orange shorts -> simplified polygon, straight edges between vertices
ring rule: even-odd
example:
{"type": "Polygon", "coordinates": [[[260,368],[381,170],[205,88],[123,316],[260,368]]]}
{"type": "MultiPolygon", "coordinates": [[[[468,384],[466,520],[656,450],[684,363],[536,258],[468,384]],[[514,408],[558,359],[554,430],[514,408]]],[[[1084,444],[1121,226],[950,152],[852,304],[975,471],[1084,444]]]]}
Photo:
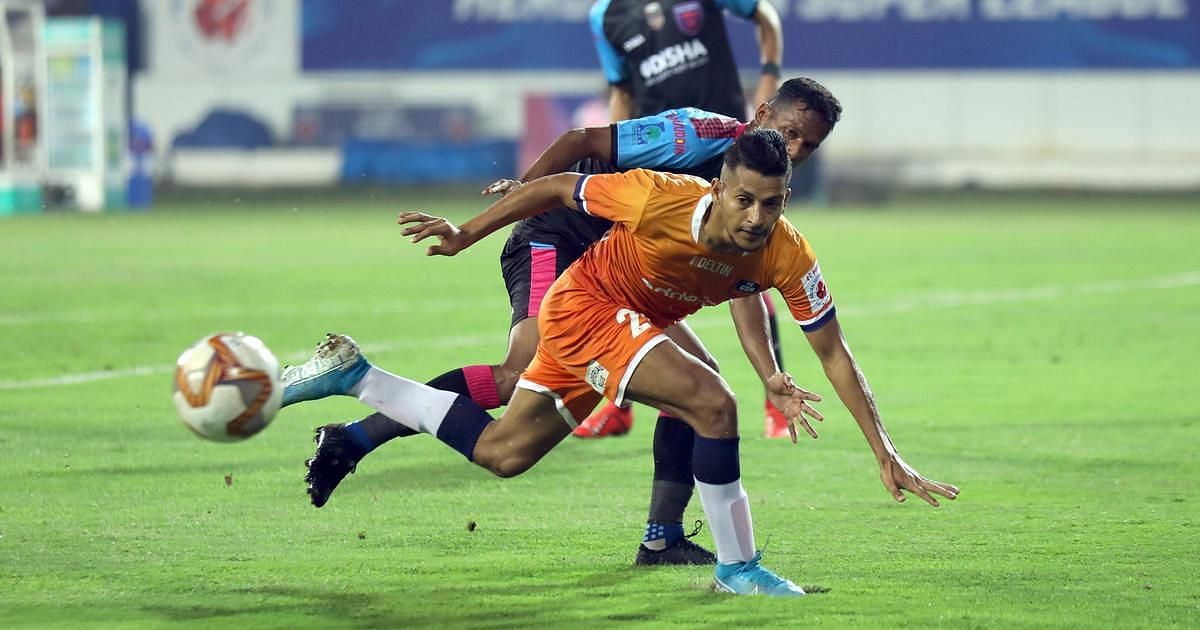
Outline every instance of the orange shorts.
{"type": "Polygon", "coordinates": [[[573,283],[568,272],[560,276],[551,287],[542,302],[538,317],[540,340],[535,357],[518,382],[518,387],[545,394],[553,398],[565,420],[573,428],[590,414],[603,396],[618,405],[625,406],[625,389],[634,370],[649,350],[667,339],[662,329],[654,325],[644,316],[600,296],[590,293],[573,283]]]}

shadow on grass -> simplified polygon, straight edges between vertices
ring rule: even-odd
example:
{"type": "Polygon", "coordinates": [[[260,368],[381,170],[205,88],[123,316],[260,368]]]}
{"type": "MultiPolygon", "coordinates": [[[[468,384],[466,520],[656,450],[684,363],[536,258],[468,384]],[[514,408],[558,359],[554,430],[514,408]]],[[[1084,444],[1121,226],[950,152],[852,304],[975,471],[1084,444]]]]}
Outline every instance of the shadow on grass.
{"type": "MultiPolygon", "coordinates": [[[[277,621],[304,619],[297,623],[324,627],[347,625],[358,627],[409,627],[435,624],[445,627],[526,627],[544,625],[572,625],[588,621],[649,622],[660,620],[665,611],[678,608],[633,597],[636,607],[630,608],[631,599],[619,597],[620,592],[640,590],[639,583],[646,579],[654,589],[648,570],[622,567],[583,575],[557,576],[552,569],[534,578],[519,576],[508,582],[473,581],[470,575],[432,577],[421,590],[387,590],[389,585],[376,583],[381,590],[374,592],[348,590],[330,586],[303,585],[301,575],[295,583],[224,589],[216,585],[202,597],[215,603],[203,605],[157,603],[141,606],[142,611],[175,623],[251,623],[272,619],[277,621]]],[[[718,601],[719,597],[698,588],[664,594],[664,599],[689,608],[704,604],[705,600],[718,601]]]]}

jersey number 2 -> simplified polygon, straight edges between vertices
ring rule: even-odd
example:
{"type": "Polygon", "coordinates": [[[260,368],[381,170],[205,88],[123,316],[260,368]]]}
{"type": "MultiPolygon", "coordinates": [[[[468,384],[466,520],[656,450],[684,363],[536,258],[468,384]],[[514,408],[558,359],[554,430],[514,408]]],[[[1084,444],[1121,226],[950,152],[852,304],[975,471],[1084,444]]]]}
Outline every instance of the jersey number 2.
{"type": "Polygon", "coordinates": [[[628,309],[619,309],[616,315],[616,322],[621,325],[628,320],[632,336],[636,338],[652,326],[649,322],[641,322],[642,314],[628,309]]]}

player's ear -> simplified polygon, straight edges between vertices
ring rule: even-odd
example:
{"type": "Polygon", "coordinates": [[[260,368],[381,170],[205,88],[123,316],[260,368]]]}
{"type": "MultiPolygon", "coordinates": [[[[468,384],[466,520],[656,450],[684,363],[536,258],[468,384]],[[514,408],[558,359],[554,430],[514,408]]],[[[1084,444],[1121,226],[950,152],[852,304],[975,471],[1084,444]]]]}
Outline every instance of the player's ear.
{"type": "Polygon", "coordinates": [[[785,192],[782,204],[782,208],[786,209],[793,189],[789,188],[785,189],[785,192]]]}
{"type": "Polygon", "coordinates": [[[711,193],[714,198],[719,197],[723,188],[723,184],[719,178],[714,178],[711,183],[712,192],[711,193]]]}
{"type": "Polygon", "coordinates": [[[768,101],[760,104],[756,109],[754,117],[754,122],[761,127],[763,123],[767,118],[771,110],[770,102],[768,101]]]}

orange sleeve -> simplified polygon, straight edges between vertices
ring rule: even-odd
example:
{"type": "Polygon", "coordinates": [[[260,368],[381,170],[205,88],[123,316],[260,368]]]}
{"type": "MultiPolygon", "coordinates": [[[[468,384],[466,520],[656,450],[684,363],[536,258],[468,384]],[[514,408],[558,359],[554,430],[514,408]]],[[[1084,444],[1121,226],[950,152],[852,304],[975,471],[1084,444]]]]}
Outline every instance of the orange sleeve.
{"type": "Polygon", "coordinates": [[[618,223],[623,223],[634,229],[642,218],[649,197],[656,187],[655,183],[649,172],[641,168],[621,173],[586,175],[580,178],[575,188],[574,199],[580,211],[618,223]]]}
{"type": "Polygon", "coordinates": [[[804,331],[811,332],[820,328],[833,318],[836,312],[831,295],[822,276],[819,264],[811,247],[805,238],[788,223],[780,222],[784,231],[779,250],[774,257],[773,284],[781,292],[793,317],[804,331]]]}

